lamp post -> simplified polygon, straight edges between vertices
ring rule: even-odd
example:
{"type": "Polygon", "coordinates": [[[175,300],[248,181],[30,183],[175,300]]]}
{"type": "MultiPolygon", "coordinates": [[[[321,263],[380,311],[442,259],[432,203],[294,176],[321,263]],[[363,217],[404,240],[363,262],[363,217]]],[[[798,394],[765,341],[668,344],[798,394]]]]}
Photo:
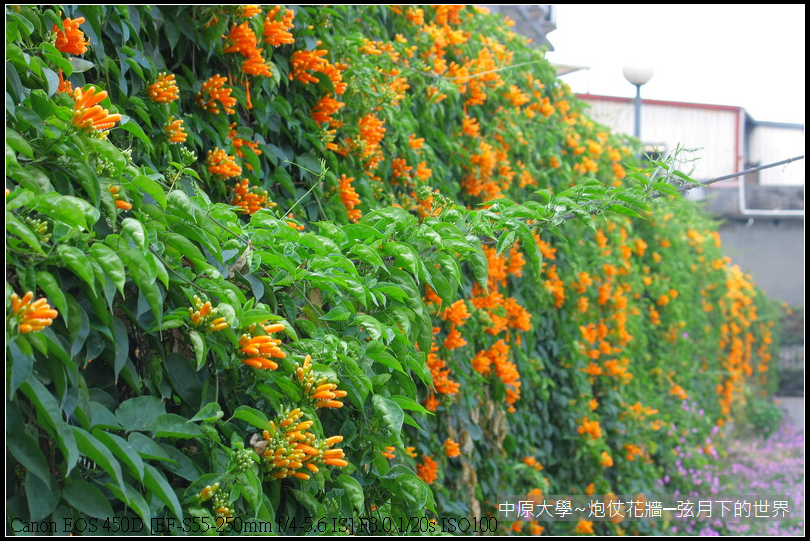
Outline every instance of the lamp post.
{"type": "Polygon", "coordinates": [[[649,82],[653,74],[653,68],[641,66],[623,66],[623,74],[627,81],[636,86],[634,125],[634,137],[640,140],[641,110],[641,96],[640,92],[641,86],[649,82]]]}

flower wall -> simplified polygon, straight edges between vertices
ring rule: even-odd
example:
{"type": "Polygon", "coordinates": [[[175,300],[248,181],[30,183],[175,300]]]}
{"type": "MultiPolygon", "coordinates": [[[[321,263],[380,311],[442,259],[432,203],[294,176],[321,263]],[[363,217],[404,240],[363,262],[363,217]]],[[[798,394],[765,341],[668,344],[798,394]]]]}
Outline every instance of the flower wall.
{"type": "MultiPolygon", "coordinates": [[[[745,276],[721,255],[715,224],[676,194],[685,177],[668,162],[641,166],[632,145],[594,124],[542,55],[500,20],[473,6],[202,6],[92,6],[49,8],[7,6],[6,162],[7,448],[11,456],[7,515],[22,521],[120,517],[181,519],[171,531],[183,532],[182,519],[290,533],[346,531],[346,518],[374,517],[398,525],[419,519],[480,518],[494,515],[498,494],[655,494],[666,475],[669,493],[694,489],[692,477],[678,473],[719,460],[725,451],[721,428],[747,396],[767,391],[773,309],[745,276]]],[[[556,523],[499,523],[498,533],[660,533],[657,523],[556,523]]]]}

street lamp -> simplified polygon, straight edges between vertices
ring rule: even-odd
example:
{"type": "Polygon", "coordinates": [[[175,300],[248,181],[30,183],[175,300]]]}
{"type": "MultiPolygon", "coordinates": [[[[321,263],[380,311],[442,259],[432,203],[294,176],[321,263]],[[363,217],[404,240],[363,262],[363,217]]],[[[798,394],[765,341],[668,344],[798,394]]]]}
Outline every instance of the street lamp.
{"type": "Polygon", "coordinates": [[[634,137],[640,139],[641,103],[641,97],[640,92],[641,86],[649,82],[653,74],[654,68],[642,66],[623,66],[623,74],[626,80],[636,86],[635,109],[634,137]]]}

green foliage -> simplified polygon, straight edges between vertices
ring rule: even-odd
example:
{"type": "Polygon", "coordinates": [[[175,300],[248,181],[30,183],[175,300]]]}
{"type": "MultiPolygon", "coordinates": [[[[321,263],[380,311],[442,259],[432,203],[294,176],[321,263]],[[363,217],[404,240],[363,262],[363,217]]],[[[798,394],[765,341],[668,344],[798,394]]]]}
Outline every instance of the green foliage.
{"type": "MultiPolygon", "coordinates": [[[[498,494],[579,492],[592,483],[599,492],[636,493],[652,490],[651,480],[676,470],[669,450],[681,435],[697,446],[730,414],[730,404],[743,385],[764,385],[770,328],[755,317],[767,304],[740,273],[726,266],[712,237],[713,224],[676,195],[683,177],[668,161],[636,168],[628,144],[591,123],[544,58],[496,19],[473,7],[321,6],[243,11],[243,6],[105,6],[7,7],[6,166],[7,444],[10,460],[8,520],[101,519],[111,532],[128,520],[173,519],[225,531],[240,524],[278,533],[342,533],[346,518],[375,517],[400,525],[414,519],[490,516],[498,494]]],[[[552,533],[571,533],[563,523],[550,526],[552,533]]]]}

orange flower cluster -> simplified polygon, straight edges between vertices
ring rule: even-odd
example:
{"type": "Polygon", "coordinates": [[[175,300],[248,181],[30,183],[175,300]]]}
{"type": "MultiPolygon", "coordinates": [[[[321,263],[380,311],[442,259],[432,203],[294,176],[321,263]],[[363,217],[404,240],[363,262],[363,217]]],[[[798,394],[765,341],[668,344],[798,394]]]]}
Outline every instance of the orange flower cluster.
{"type": "Polygon", "coordinates": [[[234,196],[231,205],[241,207],[240,212],[252,215],[259,210],[265,208],[272,208],[276,206],[276,203],[269,200],[269,195],[267,191],[255,186],[250,186],[248,179],[245,178],[234,186],[234,196]]]}
{"type": "Polygon", "coordinates": [[[171,103],[179,98],[179,89],[175,81],[175,75],[161,72],[158,76],[153,84],[148,87],[148,94],[152,101],[159,103],[171,103]]]}
{"type": "Polygon", "coordinates": [[[688,399],[688,396],[686,392],[682,387],[678,385],[673,385],[668,393],[682,400],[688,399]]]}
{"type": "MultiPolygon", "coordinates": [[[[231,140],[238,157],[243,158],[245,157],[242,147],[247,147],[257,155],[261,155],[262,151],[258,147],[259,143],[253,141],[242,139],[237,136],[236,123],[231,123],[229,132],[227,137],[231,140]]],[[[252,167],[248,164],[247,164],[248,168],[252,167]]]]}
{"type": "Polygon", "coordinates": [[[297,80],[305,84],[317,83],[319,79],[307,72],[312,71],[324,72],[322,71],[329,64],[328,60],[324,58],[329,52],[323,48],[310,51],[306,50],[299,50],[294,52],[291,59],[291,70],[289,76],[289,80],[297,80]]]}
{"type": "Polygon", "coordinates": [[[359,196],[352,185],[354,178],[342,174],[338,188],[338,192],[343,203],[347,211],[349,219],[353,222],[357,222],[362,216],[362,210],[355,208],[355,207],[361,204],[359,196]]]}
{"type": "Polygon", "coordinates": [[[281,340],[272,338],[270,334],[280,332],[284,330],[284,325],[279,323],[262,326],[265,335],[253,336],[253,332],[257,324],[251,325],[246,333],[242,334],[239,340],[239,348],[240,353],[246,356],[241,362],[255,368],[274,370],[278,368],[278,364],[271,359],[281,359],[287,356],[278,346],[281,344],[281,340]]]}
{"type": "Polygon", "coordinates": [[[515,364],[509,361],[510,346],[502,339],[494,343],[488,350],[482,351],[476,354],[472,361],[472,365],[475,370],[485,376],[488,375],[494,366],[495,373],[503,383],[506,389],[506,401],[508,405],[508,411],[515,412],[514,404],[520,397],[520,390],[521,386],[520,375],[515,364]]]}
{"type": "Polygon", "coordinates": [[[78,27],[85,22],[85,17],[81,17],[74,19],[64,18],[62,25],[64,30],[60,30],[55,23],[51,31],[56,33],[56,37],[55,46],[59,52],[76,55],[82,55],[86,52],[90,42],[78,27]]]}
{"type": "Polygon", "coordinates": [[[240,15],[244,18],[251,18],[260,13],[261,13],[261,5],[241,5],[241,11],[240,15]]]}
{"type": "Polygon", "coordinates": [[[314,404],[316,408],[326,407],[333,408],[340,408],[344,404],[337,399],[343,398],[347,395],[347,391],[338,390],[336,384],[328,382],[326,377],[317,378],[316,374],[312,370],[311,356],[307,355],[304,360],[303,364],[295,363],[295,369],[293,374],[293,378],[302,388],[304,392],[304,396],[310,399],[314,404]]]}
{"type": "Polygon", "coordinates": [[[547,271],[547,280],[544,281],[544,285],[547,291],[551,293],[555,300],[554,304],[556,308],[561,308],[565,301],[565,287],[563,281],[558,277],[556,265],[551,265],[547,271]]]}
{"type": "Polygon", "coordinates": [[[196,294],[193,298],[194,307],[189,307],[189,315],[193,326],[204,329],[209,332],[213,332],[227,329],[229,325],[224,317],[216,317],[217,313],[217,309],[212,307],[210,301],[203,302],[196,294]]]}
{"type": "Polygon", "coordinates": [[[417,476],[429,485],[434,483],[438,476],[438,464],[433,460],[431,456],[424,456],[422,464],[417,464],[417,476]]]}
{"type": "Polygon", "coordinates": [[[460,384],[454,381],[449,378],[450,370],[446,366],[445,361],[439,358],[437,354],[439,347],[433,341],[427,360],[427,366],[431,373],[435,390],[437,393],[450,395],[457,394],[460,388],[460,384]]]}
{"type": "Polygon", "coordinates": [[[471,315],[468,310],[464,299],[456,301],[449,307],[442,312],[440,316],[442,320],[448,321],[457,326],[463,326],[466,321],[471,315]]]}
{"type": "Polygon", "coordinates": [[[467,344],[466,340],[462,336],[453,323],[450,331],[442,346],[448,350],[453,350],[463,346],[467,344]]]}
{"type": "Polygon", "coordinates": [[[385,451],[381,452],[382,456],[392,461],[395,457],[395,447],[391,446],[387,446],[385,451]]]}
{"type": "Polygon", "coordinates": [[[279,21],[275,19],[280,10],[280,6],[276,6],[267,13],[264,21],[263,30],[263,37],[265,42],[271,46],[276,47],[286,44],[293,44],[295,40],[289,30],[293,28],[294,11],[287,9],[279,21]]]}
{"type": "Polygon", "coordinates": [[[604,450],[601,454],[601,456],[600,463],[602,467],[611,467],[615,464],[614,463],[611,456],[605,451],[604,450]]]}
{"type": "Polygon", "coordinates": [[[452,458],[459,456],[461,452],[459,443],[456,442],[449,438],[447,438],[444,443],[445,453],[447,457],[452,458]]]}
{"type": "Polygon", "coordinates": [[[264,58],[262,52],[257,46],[258,40],[248,21],[238,25],[234,23],[228,36],[223,36],[228,41],[229,45],[222,50],[226,53],[239,53],[245,58],[241,67],[241,72],[252,75],[260,75],[268,77],[272,76],[270,66],[264,58]]]}
{"type": "Polygon", "coordinates": [[[28,333],[37,332],[42,330],[53,323],[53,319],[58,316],[58,312],[52,308],[44,297],[32,302],[34,295],[33,291],[28,291],[21,300],[15,292],[10,297],[12,307],[11,313],[17,322],[20,333],[28,333]]]}
{"type": "Polygon", "coordinates": [[[644,452],[638,445],[634,444],[625,444],[624,448],[626,452],[626,457],[628,461],[635,461],[637,456],[643,456],[644,452]]]}
{"type": "Polygon", "coordinates": [[[108,130],[121,120],[121,114],[109,114],[108,110],[97,104],[107,98],[107,91],[101,91],[96,92],[96,88],[92,86],[85,90],[81,88],[76,88],[74,92],[74,112],[72,120],[72,124],[82,131],[97,130],[101,131],[108,130]]]}
{"type": "Polygon", "coordinates": [[[240,175],[242,171],[241,167],[237,165],[235,157],[228,155],[223,149],[215,148],[214,151],[208,151],[206,159],[206,163],[211,174],[218,175],[222,178],[225,179],[240,175]]]}
{"type": "Polygon", "coordinates": [[[360,132],[361,148],[361,159],[370,158],[365,164],[366,170],[373,170],[382,159],[382,153],[379,145],[385,136],[386,130],[383,126],[385,122],[377,118],[372,112],[359,119],[358,126],[360,132]]]}
{"type": "Polygon", "coordinates": [[[197,103],[204,109],[210,113],[215,114],[219,114],[219,109],[217,102],[221,104],[227,114],[234,114],[235,110],[233,108],[236,104],[236,98],[231,96],[232,89],[223,87],[226,79],[217,74],[206,80],[202,85],[201,90],[197,95],[197,103]]]}
{"type": "Polygon", "coordinates": [[[303,414],[297,407],[285,415],[279,415],[280,422],[270,421],[270,428],[262,432],[265,450],[261,453],[262,462],[274,478],[281,479],[288,477],[293,477],[304,480],[310,479],[309,473],[302,471],[305,467],[310,473],[318,473],[320,464],[342,467],[348,466],[343,450],[330,448],[344,440],[342,436],[334,436],[324,439],[319,439],[309,431],[313,424],[311,420],[301,421],[303,414]]]}
{"type": "Polygon", "coordinates": [[[331,117],[338,112],[340,108],[344,107],[346,103],[339,102],[335,99],[327,95],[320,99],[316,105],[311,110],[310,115],[313,120],[320,125],[327,123],[333,124],[335,120],[331,117]]]}
{"type": "Polygon", "coordinates": [[[593,525],[593,521],[579,520],[575,528],[574,532],[578,534],[594,534],[593,525]]]}
{"type": "Polygon", "coordinates": [[[541,463],[531,456],[526,456],[522,460],[527,466],[531,467],[537,471],[542,471],[543,467],[541,463]]]}
{"type": "Polygon", "coordinates": [[[120,193],[119,195],[120,187],[118,186],[110,186],[108,189],[112,195],[115,202],[117,208],[123,210],[129,210],[132,208],[132,204],[130,202],[120,199],[120,193]]]}
{"type": "Polygon", "coordinates": [[[63,73],[60,68],[58,71],[58,78],[59,82],[57,92],[63,93],[67,93],[72,94],[74,91],[73,87],[69,79],[64,79],[63,73]]]}
{"type": "Polygon", "coordinates": [[[164,132],[170,144],[186,143],[187,135],[183,126],[184,121],[181,119],[175,119],[172,115],[168,120],[166,125],[164,128],[164,132]]]}
{"type": "Polygon", "coordinates": [[[580,422],[577,430],[579,434],[587,434],[594,440],[600,439],[602,437],[602,433],[601,428],[598,421],[590,421],[588,417],[584,417],[580,422]]]}

